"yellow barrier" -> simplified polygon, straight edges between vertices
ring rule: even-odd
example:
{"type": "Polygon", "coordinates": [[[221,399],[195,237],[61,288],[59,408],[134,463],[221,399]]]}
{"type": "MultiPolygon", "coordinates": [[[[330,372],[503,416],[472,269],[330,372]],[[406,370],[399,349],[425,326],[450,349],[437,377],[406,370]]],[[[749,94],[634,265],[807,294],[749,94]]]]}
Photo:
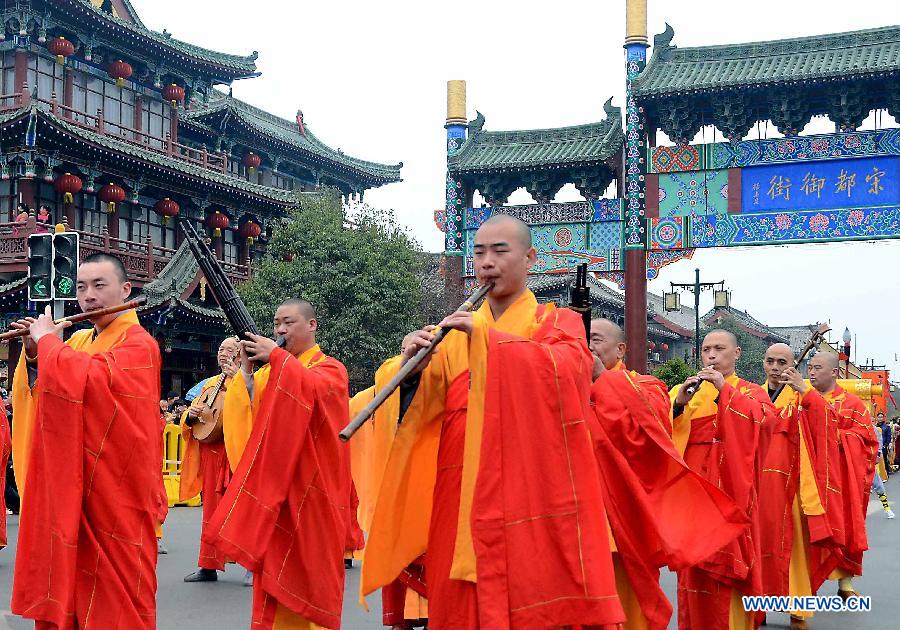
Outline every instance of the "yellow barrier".
{"type": "Polygon", "coordinates": [[[201,499],[199,494],[188,501],[179,501],[181,467],[185,448],[185,444],[180,425],[166,424],[163,434],[163,452],[162,473],[169,506],[182,505],[193,507],[201,505],[201,499]]]}

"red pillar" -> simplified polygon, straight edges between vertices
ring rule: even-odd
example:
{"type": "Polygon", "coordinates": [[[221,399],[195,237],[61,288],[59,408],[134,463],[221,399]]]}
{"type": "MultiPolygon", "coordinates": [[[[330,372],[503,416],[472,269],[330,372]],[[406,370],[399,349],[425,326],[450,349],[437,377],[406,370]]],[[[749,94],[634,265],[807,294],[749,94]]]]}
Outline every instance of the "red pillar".
{"type": "Polygon", "coordinates": [[[170,107],[170,138],[173,143],[178,143],[178,109],[175,107],[170,107]]]}
{"type": "MultiPolygon", "coordinates": [[[[14,70],[15,93],[21,93],[27,81],[27,72],[28,56],[25,50],[21,49],[16,49],[15,53],[14,70]]],[[[35,86],[28,86],[29,90],[35,86]]]]}
{"type": "MultiPolygon", "coordinates": [[[[72,107],[73,105],[74,90],[73,77],[73,72],[71,68],[66,67],[64,71],[63,105],[67,107],[72,107]]],[[[71,118],[72,113],[68,110],[63,110],[63,116],[67,118],[71,118]]]]}
{"type": "Polygon", "coordinates": [[[647,369],[647,285],[646,252],[642,249],[627,249],[625,253],[625,331],[627,347],[626,362],[629,368],[640,373],[646,373],[647,369]]]}
{"type": "Polygon", "coordinates": [[[34,208],[35,199],[34,194],[34,180],[28,178],[20,177],[17,181],[18,198],[16,199],[16,203],[22,202],[29,208],[34,208]]]}

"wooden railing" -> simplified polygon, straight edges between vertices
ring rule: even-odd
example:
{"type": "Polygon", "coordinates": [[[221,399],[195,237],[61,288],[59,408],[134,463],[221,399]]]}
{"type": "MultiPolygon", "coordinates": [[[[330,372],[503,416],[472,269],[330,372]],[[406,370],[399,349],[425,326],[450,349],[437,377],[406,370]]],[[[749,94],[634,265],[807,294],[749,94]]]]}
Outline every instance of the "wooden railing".
{"type": "Polygon", "coordinates": [[[169,132],[164,138],[153,136],[144,131],[104,119],[102,108],[98,109],[96,116],[65,105],[59,102],[55,95],[49,100],[38,98],[33,98],[27,89],[21,93],[0,95],[0,111],[26,107],[33,101],[42,104],[54,115],[64,118],[70,123],[110,138],[115,138],[167,156],[173,159],[193,164],[202,168],[228,174],[228,155],[221,152],[209,152],[205,147],[198,149],[173,141],[169,132]]]}
{"type": "MultiPolygon", "coordinates": [[[[100,234],[78,230],[68,230],[78,232],[80,236],[80,254],[81,258],[96,252],[110,253],[120,258],[124,263],[130,280],[139,287],[155,279],[174,256],[176,250],[154,244],[149,236],[144,242],[129,241],[110,236],[104,227],[100,234]]],[[[29,235],[40,232],[52,232],[54,226],[37,222],[35,217],[32,213],[26,222],[12,222],[0,223],[0,273],[23,272],[27,270],[27,239],[29,235]]],[[[222,267],[233,282],[241,282],[249,279],[249,266],[222,261],[222,267]]]]}

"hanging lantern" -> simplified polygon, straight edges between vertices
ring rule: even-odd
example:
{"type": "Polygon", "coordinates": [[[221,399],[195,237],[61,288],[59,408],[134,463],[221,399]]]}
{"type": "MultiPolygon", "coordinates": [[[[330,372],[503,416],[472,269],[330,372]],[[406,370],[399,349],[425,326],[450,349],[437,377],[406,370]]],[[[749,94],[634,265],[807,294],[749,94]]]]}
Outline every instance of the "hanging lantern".
{"type": "Polygon", "coordinates": [[[180,207],[178,203],[167,197],[156,202],[154,209],[156,213],[163,217],[163,223],[167,224],[170,218],[178,215],[180,211],[180,207]]]}
{"type": "Polygon", "coordinates": [[[116,80],[116,84],[118,87],[122,87],[126,79],[130,78],[133,72],[132,66],[120,59],[110,64],[108,71],[109,75],[116,80]]]}
{"type": "Polygon", "coordinates": [[[103,202],[107,204],[107,212],[110,214],[114,213],[116,209],[116,205],[122,202],[126,199],[126,192],[122,187],[114,183],[109,183],[101,188],[99,192],[99,199],[103,202]]]}
{"type": "Polygon", "coordinates": [[[243,156],[242,163],[248,170],[252,174],[261,164],[261,157],[253,152],[251,151],[243,156]]]}
{"type": "Polygon", "coordinates": [[[252,244],[261,234],[261,226],[252,220],[248,220],[240,226],[239,235],[246,239],[248,244],[252,244]]]}
{"type": "Polygon", "coordinates": [[[83,186],[81,178],[68,172],[57,178],[55,184],[55,188],[57,192],[63,195],[63,200],[64,204],[69,205],[74,202],[74,194],[80,192],[83,186]]]}
{"type": "Polygon", "coordinates": [[[660,345],[660,349],[664,352],[666,352],[669,350],[669,346],[667,343],[663,343],[660,345]]]}
{"type": "Polygon", "coordinates": [[[651,351],[655,349],[656,347],[656,343],[652,341],[648,341],[648,349],[651,351]]]}
{"type": "Polygon", "coordinates": [[[176,107],[178,103],[184,102],[185,97],[185,92],[184,88],[174,83],[171,83],[163,89],[163,98],[171,103],[172,107],[176,107]]]}
{"type": "Polygon", "coordinates": [[[49,52],[56,56],[56,62],[61,65],[64,65],[66,58],[74,54],[75,50],[75,45],[64,37],[60,36],[50,41],[47,47],[49,52]]]}
{"type": "Polygon", "coordinates": [[[207,227],[214,229],[214,237],[221,237],[223,229],[227,229],[230,225],[230,221],[228,216],[220,211],[217,210],[212,213],[207,215],[206,222],[207,227]]]}

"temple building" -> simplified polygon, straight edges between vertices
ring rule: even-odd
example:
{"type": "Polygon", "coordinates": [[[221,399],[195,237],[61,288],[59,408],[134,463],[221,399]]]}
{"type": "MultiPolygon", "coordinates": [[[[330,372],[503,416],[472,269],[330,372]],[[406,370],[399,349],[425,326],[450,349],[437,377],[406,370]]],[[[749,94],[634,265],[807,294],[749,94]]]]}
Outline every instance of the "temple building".
{"type": "MultiPolygon", "coordinates": [[[[167,32],[157,33],[143,24],[129,0],[3,0],[0,35],[0,318],[4,324],[36,309],[26,300],[27,236],[59,222],[80,233],[82,257],[101,250],[121,257],[137,290],[149,297],[140,318],[164,349],[163,390],[183,391],[214,366],[215,343],[229,331],[176,225],[187,220],[208,234],[217,255],[234,283],[248,280],[254,259],[262,254],[279,218],[295,205],[298,194],[325,186],[337,187],[346,196],[360,196],[368,189],[399,181],[401,164],[380,164],[351,157],[319,140],[299,110],[294,120],[285,120],[230,96],[229,86],[236,80],[258,76],[255,51],[248,55],[225,54],[180,41],[167,32]]],[[[8,359],[12,370],[19,349],[12,347],[8,359]]]]}

